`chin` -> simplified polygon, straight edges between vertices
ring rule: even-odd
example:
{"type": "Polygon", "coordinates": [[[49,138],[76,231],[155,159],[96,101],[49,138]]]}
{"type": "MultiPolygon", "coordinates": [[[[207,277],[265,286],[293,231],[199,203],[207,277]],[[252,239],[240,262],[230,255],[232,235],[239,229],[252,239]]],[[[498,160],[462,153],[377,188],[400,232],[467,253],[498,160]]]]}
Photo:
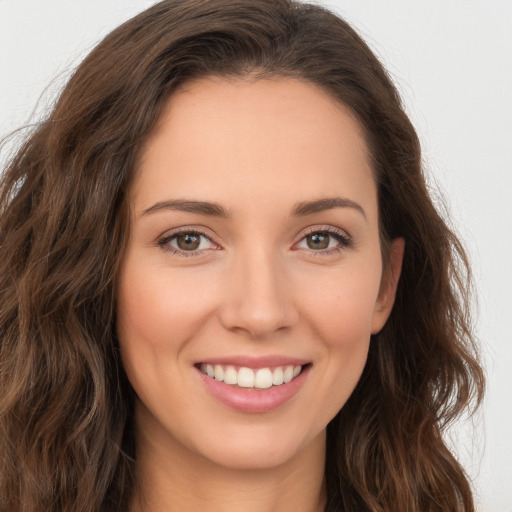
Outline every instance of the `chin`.
{"type": "Polygon", "coordinates": [[[259,431],[240,435],[223,436],[206,444],[201,443],[196,449],[205,458],[216,465],[227,469],[240,470],[268,470],[282,466],[298,458],[305,456],[308,451],[317,449],[325,452],[325,429],[312,438],[297,433],[293,435],[288,428],[282,432],[277,432],[273,429],[262,429],[259,431]]]}

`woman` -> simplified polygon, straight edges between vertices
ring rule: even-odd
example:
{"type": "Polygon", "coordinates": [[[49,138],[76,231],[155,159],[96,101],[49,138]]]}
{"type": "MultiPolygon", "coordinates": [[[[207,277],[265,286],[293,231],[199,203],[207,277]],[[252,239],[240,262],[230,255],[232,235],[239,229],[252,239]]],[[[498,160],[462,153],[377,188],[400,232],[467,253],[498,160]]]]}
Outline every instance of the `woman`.
{"type": "Polygon", "coordinates": [[[229,510],[474,511],[469,481],[442,439],[443,428],[483,394],[483,381],[468,320],[467,262],[460,244],[437,213],[425,188],[417,136],[385,71],[365,44],[343,20],[317,6],[285,1],[172,0],[159,3],[115,30],[87,57],[71,79],[50,116],[33,133],[6,169],[1,188],[1,422],[0,510],[22,510],[229,510]]]}

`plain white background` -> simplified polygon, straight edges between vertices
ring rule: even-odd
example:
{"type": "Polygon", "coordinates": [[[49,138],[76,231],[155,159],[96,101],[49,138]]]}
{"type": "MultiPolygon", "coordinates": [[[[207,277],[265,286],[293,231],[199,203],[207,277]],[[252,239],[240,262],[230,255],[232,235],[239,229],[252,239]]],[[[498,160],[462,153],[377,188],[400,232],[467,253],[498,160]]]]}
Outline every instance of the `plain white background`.
{"type": "MultiPolygon", "coordinates": [[[[488,376],[488,391],[484,408],[476,420],[458,423],[451,436],[453,445],[474,482],[480,512],[512,512],[512,152],[512,0],[326,0],[321,2],[337,11],[355,26],[385,64],[402,94],[409,113],[422,139],[425,164],[432,183],[436,185],[448,202],[451,221],[464,241],[472,261],[478,298],[477,327],[488,376]]],[[[75,66],[100,39],[121,22],[154,3],[150,0],[44,0],[0,0],[0,137],[20,126],[36,120],[49,107],[75,66]]]]}

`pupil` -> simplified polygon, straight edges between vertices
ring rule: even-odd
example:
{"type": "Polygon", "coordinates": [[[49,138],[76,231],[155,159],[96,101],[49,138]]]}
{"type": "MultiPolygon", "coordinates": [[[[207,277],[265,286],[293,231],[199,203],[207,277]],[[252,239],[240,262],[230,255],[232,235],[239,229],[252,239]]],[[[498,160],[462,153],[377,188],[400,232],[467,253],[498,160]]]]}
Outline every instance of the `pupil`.
{"type": "Polygon", "coordinates": [[[181,234],[183,235],[178,235],[177,240],[177,244],[180,249],[188,251],[197,249],[200,244],[200,236],[195,234],[181,234]]]}
{"type": "Polygon", "coordinates": [[[317,234],[308,235],[307,240],[309,248],[314,249],[324,249],[328,248],[329,242],[329,235],[320,233],[315,233],[317,234]]]}

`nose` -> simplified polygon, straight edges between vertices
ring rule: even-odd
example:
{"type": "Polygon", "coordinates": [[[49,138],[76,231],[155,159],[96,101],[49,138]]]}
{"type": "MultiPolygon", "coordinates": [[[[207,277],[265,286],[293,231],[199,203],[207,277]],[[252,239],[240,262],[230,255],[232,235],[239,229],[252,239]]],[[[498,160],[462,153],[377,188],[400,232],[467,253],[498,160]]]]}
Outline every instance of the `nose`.
{"type": "Polygon", "coordinates": [[[224,298],[220,311],[220,321],[227,330],[245,332],[252,338],[263,338],[274,333],[288,329],[297,323],[299,317],[298,312],[293,300],[293,287],[282,264],[276,256],[269,251],[261,250],[256,252],[253,250],[234,259],[233,265],[229,268],[229,275],[225,281],[224,298]]]}

